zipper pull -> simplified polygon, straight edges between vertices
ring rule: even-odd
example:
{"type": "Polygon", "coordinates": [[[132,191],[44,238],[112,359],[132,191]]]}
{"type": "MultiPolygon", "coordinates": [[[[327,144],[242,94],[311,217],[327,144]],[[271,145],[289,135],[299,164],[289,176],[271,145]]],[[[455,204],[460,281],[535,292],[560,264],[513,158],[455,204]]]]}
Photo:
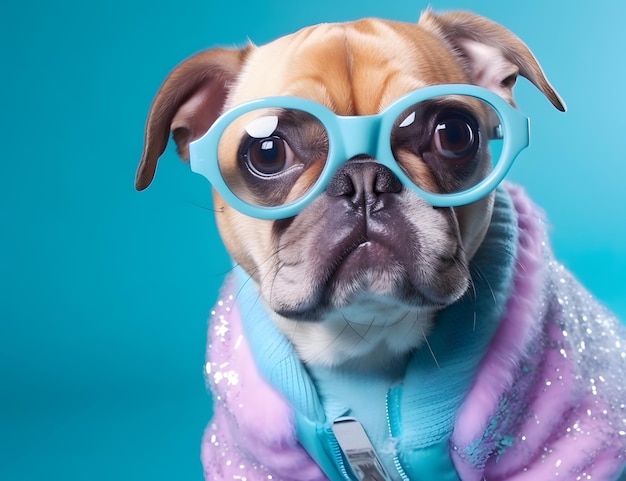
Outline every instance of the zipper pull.
{"type": "Polygon", "coordinates": [[[357,419],[352,417],[340,417],[333,422],[332,429],[339,445],[353,472],[359,481],[391,481],[363,427],[357,419]]]}

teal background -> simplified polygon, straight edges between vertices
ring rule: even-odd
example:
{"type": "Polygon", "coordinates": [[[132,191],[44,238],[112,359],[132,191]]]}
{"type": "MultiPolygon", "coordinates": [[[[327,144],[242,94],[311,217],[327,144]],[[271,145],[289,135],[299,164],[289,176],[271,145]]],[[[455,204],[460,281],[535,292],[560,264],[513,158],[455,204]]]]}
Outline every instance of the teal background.
{"type": "MultiPolygon", "coordinates": [[[[132,182],[142,147],[144,119],[155,91],[171,68],[185,57],[208,46],[243,44],[249,36],[258,45],[308,24],[375,16],[414,21],[427,2],[399,0],[317,0],[309,2],[123,1],[122,0],[3,2],[0,14],[0,480],[200,480],[199,441],[211,411],[202,376],[206,320],[229,262],[215,230],[208,185],[177,159],[171,147],[162,160],[154,184],[144,193],[135,193],[132,182]]],[[[559,114],[527,81],[521,81],[516,95],[522,110],[532,118],[532,144],[518,160],[510,177],[522,183],[549,214],[556,254],[613,310],[626,319],[625,165],[626,121],[624,93],[626,32],[623,28],[626,2],[599,0],[592,2],[531,0],[525,2],[433,0],[435,9],[464,8],[484,14],[512,29],[530,45],[571,110],[559,114]]]]}

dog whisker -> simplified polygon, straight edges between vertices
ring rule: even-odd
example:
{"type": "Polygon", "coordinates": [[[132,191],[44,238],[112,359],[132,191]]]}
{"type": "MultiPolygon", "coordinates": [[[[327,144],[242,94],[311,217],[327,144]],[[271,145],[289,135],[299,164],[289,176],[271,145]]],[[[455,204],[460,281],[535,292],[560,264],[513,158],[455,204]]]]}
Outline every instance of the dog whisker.
{"type": "Polygon", "coordinates": [[[439,364],[435,354],[429,342],[425,332],[424,333],[423,327],[420,327],[421,332],[426,345],[427,346],[436,365],[439,370],[441,370],[441,368],[439,364]]]}
{"type": "Polygon", "coordinates": [[[375,322],[375,316],[371,322],[364,324],[360,324],[367,327],[364,333],[362,335],[354,326],[359,324],[349,320],[342,314],[347,326],[360,338],[360,342],[362,341],[368,344],[371,344],[367,338],[367,334],[369,333],[375,322]]]}
{"type": "Polygon", "coordinates": [[[492,300],[493,300],[494,304],[497,304],[497,300],[492,286],[488,278],[487,277],[478,266],[475,265],[471,267],[476,273],[480,281],[485,283],[490,291],[492,300]]]}
{"type": "Polygon", "coordinates": [[[312,356],[307,359],[306,358],[306,362],[311,362],[323,356],[322,355],[326,352],[330,350],[335,343],[337,343],[348,328],[351,327],[347,319],[346,322],[342,329],[324,348],[320,349],[312,356]]]}
{"type": "MultiPolygon", "coordinates": [[[[253,278],[252,275],[248,275],[246,279],[237,292],[234,297],[234,299],[236,302],[238,298],[241,293],[242,293],[245,286],[248,282],[253,282],[253,278]]],[[[257,302],[260,300],[261,296],[262,295],[258,294],[254,302],[253,306],[256,306],[257,302]]]]}
{"type": "Polygon", "coordinates": [[[209,207],[203,205],[193,201],[189,201],[188,203],[204,211],[210,212],[215,214],[224,212],[224,208],[217,209],[209,207]]]}

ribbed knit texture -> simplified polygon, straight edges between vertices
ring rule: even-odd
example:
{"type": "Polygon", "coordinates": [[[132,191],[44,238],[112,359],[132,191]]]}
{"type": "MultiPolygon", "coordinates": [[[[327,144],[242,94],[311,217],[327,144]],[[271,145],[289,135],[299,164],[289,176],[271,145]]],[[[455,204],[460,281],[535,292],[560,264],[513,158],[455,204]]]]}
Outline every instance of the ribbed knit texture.
{"type": "Polygon", "coordinates": [[[509,198],[505,192],[498,191],[491,224],[485,239],[470,265],[473,285],[462,299],[440,313],[436,318],[433,334],[428,337],[429,350],[425,345],[416,352],[407,369],[402,398],[402,421],[401,450],[419,449],[440,441],[451,434],[457,411],[471,386],[479,364],[499,324],[510,290],[518,236],[516,216],[509,198]]]}

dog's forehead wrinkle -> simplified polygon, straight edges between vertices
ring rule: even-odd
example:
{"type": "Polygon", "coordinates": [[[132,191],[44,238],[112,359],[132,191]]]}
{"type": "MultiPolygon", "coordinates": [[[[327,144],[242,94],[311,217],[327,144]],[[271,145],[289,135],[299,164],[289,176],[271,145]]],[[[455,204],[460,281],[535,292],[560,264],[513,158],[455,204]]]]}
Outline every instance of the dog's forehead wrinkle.
{"type": "Polygon", "coordinates": [[[351,83],[354,108],[353,115],[369,115],[378,113],[399,97],[413,90],[423,86],[416,63],[409,60],[410,56],[406,53],[413,48],[391,24],[383,21],[370,19],[351,24],[347,31],[348,51],[350,55],[352,76],[351,83]],[[381,45],[380,38],[385,40],[381,45]]]}
{"type": "Polygon", "coordinates": [[[395,100],[409,92],[435,83],[459,83],[463,81],[463,69],[456,58],[434,36],[418,25],[375,19],[364,19],[355,22],[323,24],[305,28],[289,36],[278,39],[252,51],[236,86],[229,97],[229,105],[260,97],[279,95],[291,95],[311,99],[324,105],[339,115],[370,115],[379,113],[395,100]],[[252,74],[260,70],[266,72],[260,77],[252,74]]]}
{"type": "MultiPolygon", "coordinates": [[[[295,34],[294,40],[283,47],[281,42],[262,48],[259,57],[260,63],[271,62],[276,67],[272,76],[277,76],[272,87],[283,85],[282,94],[305,97],[320,102],[340,115],[368,115],[378,113],[397,98],[426,84],[421,78],[421,67],[406,52],[419,49],[400,34],[392,24],[379,20],[367,19],[351,23],[323,25],[309,28],[295,34]]],[[[435,63],[426,56],[430,64],[435,63]]]]}

